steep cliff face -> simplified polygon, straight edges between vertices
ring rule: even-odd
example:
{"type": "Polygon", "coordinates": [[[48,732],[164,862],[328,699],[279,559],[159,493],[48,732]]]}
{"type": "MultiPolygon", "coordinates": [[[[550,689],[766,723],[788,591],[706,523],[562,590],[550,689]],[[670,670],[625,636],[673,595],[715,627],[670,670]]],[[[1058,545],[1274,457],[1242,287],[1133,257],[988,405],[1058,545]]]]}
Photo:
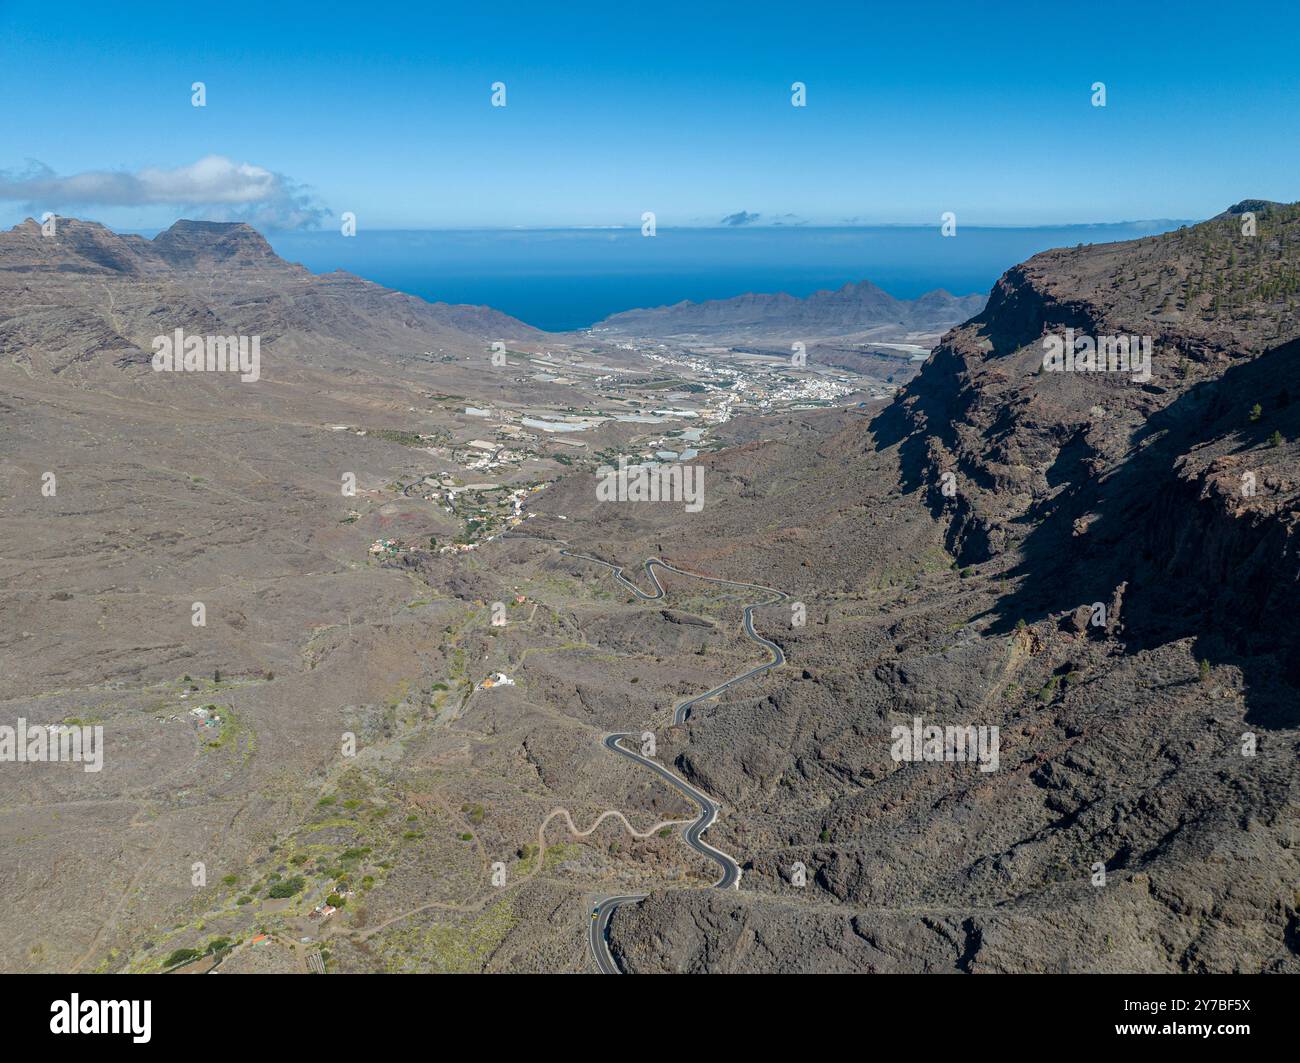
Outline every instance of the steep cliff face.
{"type": "Polygon", "coordinates": [[[946,544],[961,564],[981,564],[1015,551],[1023,581],[1011,610],[1049,610],[1061,601],[1104,599],[1122,584],[1127,588],[1125,636],[1147,645],[1189,633],[1276,656],[1286,674],[1297,674],[1297,641],[1287,620],[1300,572],[1295,536],[1300,382],[1296,280],[1300,259],[1300,210],[1259,204],[1255,235],[1242,236],[1243,215],[1234,212],[1195,228],[1133,243],[1045,253],[1003,275],[984,313],[950,333],[905,393],[874,425],[879,437],[900,441],[904,486],[923,488],[933,512],[946,522],[946,544]],[[1149,337],[1150,372],[1048,371],[1043,363],[1053,337],[1149,337]]]}
{"type": "MultiPolygon", "coordinates": [[[[1147,426],[1198,387],[1202,403],[1231,366],[1282,346],[1300,334],[1300,208],[1253,202],[1200,226],[1133,242],[1046,252],[1007,272],[996,285],[984,312],[950,332],[897,403],[873,425],[882,438],[906,439],[905,486],[930,485],[933,505],[950,510],[950,545],[963,563],[977,563],[1007,549],[1065,500],[1089,494],[1085,484],[1111,475],[1151,441],[1147,426]],[[1132,338],[1150,345],[1150,372],[1047,371],[1043,366],[1045,342],[1073,337],[1104,343],[1108,337],[1132,338]],[[1256,206],[1254,235],[1243,235],[1245,206],[1256,206]],[[956,477],[956,496],[940,491],[945,471],[956,477]]],[[[1194,403],[1183,403],[1173,414],[1190,446],[1195,440],[1194,403]]],[[[1293,359],[1277,358],[1275,370],[1294,374],[1293,359]]]]}
{"type": "Polygon", "coordinates": [[[1300,394],[1300,342],[1292,341],[1230,368],[1222,377],[1198,384],[1165,409],[1153,424],[1146,456],[1123,501],[1129,517],[1126,529],[1138,552],[1134,568],[1143,591],[1133,602],[1147,628],[1145,642],[1190,628],[1205,639],[1208,657],[1227,651],[1275,661],[1277,674],[1291,684],[1300,684],[1300,627],[1293,621],[1300,590],[1300,403],[1291,398],[1300,394]]]}
{"type": "Polygon", "coordinates": [[[173,267],[184,269],[233,269],[266,268],[303,270],[279,258],[262,235],[245,223],[229,223],[179,220],[152,241],[152,250],[173,267]]]}

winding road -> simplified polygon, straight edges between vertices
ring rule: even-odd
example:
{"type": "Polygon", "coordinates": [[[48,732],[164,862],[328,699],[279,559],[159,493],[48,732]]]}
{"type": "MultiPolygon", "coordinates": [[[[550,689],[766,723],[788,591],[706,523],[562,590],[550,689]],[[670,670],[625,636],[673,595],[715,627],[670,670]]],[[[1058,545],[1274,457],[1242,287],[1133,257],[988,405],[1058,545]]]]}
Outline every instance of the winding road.
{"type": "MultiPolygon", "coordinates": [[[[665,597],[665,591],[655,572],[656,568],[718,585],[764,592],[768,597],[744,606],[742,625],[745,636],[769,651],[770,660],[728,679],[714,688],[680,703],[674,708],[674,724],[680,724],[689,719],[692,707],[721,693],[742,682],[784,664],[785,656],[780,646],[756,632],[753,625],[754,609],[789,600],[786,593],[767,586],[704,576],[678,568],[658,558],[649,558],[642,566],[654,589],[654,593],[647,593],[625,577],[623,568],[598,558],[562,549],[561,554],[601,565],[611,570],[618,581],[644,602],[665,597]]],[[[683,836],[688,845],[720,866],[721,874],[713,888],[739,889],[741,870],[735,859],[704,841],[702,836],[716,820],[721,806],[706,794],[657,762],[622,745],[621,739],[641,737],[633,732],[607,734],[603,740],[604,747],[649,769],[700,808],[700,815],[686,827],[683,836]]],[[[622,973],[609,948],[608,929],[610,919],[619,906],[643,901],[647,893],[597,897],[593,903],[589,931],[589,943],[596,966],[601,973],[622,973]]]]}

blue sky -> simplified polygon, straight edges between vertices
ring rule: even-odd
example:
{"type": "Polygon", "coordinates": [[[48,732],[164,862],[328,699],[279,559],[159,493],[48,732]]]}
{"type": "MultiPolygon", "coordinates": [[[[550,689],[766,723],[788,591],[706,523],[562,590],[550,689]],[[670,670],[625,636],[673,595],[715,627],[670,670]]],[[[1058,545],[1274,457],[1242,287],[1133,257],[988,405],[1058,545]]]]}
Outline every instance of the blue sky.
{"type": "Polygon", "coordinates": [[[1300,4],[1086,3],[785,3],[424,4],[404,13],[387,4],[0,4],[0,222],[11,225],[35,209],[96,218],[121,228],[157,228],[184,214],[335,227],[343,210],[369,228],[632,225],[653,210],[660,225],[713,225],[738,212],[808,224],[934,223],[948,209],[966,224],[1047,224],[1209,216],[1247,195],[1295,201],[1300,144],[1294,129],[1299,75],[1290,45],[1300,30],[1300,4]],[[489,106],[492,82],[506,82],[508,107],[489,106]],[[789,105],[793,81],[807,83],[807,108],[789,105]],[[207,107],[190,106],[193,81],[207,83],[207,107]],[[1107,107],[1090,105],[1092,82],[1106,82],[1107,107]]]}

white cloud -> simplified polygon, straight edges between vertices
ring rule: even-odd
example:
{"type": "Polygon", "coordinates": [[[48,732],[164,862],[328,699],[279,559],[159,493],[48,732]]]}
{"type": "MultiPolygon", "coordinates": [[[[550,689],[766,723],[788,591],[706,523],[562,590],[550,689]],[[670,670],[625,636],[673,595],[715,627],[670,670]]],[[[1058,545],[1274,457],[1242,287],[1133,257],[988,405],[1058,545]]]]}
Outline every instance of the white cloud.
{"type": "Polygon", "coordinates": [[[0,171],[0,200],[24,201],[32,212],[82,206],[115,206],[178,205],[190,214],[208,220],[246,220],[265,227],[292,229],[316,226],[326,212],[302,186],[279,174],[247,162],[237,163],[223,156],[209,155],[189,165],[172,169],[144,168],[136,172],[118,171],[88,171],[61,177],[43,163],[33,162],[21,173],[0,171]]]}

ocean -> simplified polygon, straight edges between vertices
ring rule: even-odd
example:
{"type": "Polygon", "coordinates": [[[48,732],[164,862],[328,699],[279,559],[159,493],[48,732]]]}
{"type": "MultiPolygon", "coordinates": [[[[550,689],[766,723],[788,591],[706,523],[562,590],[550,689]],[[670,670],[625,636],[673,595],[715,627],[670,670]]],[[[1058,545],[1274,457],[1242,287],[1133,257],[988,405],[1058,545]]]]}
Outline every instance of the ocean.
{"type": "Polygon", "coordinates": [[[274,233],[267,236],[277,253],[318,273],[341,269],[428,300],[491,306],[548,332],[584,328],[620,310],[730,297],[750,292],[781,292],[801,296],[867,279],[901,299],[941,287],[956,295],[987,292],[1003,271],[1037,252],[1053,247],[1126,240],[1178,228],[1178,220],[1136,223],[1020,228],[960,227],[955,237],[942,237],[938,226],[694,228],[661,228],[654,237],[643,237],[638,229],[360,230],[351,238],[332,231],[274,233]]]}

